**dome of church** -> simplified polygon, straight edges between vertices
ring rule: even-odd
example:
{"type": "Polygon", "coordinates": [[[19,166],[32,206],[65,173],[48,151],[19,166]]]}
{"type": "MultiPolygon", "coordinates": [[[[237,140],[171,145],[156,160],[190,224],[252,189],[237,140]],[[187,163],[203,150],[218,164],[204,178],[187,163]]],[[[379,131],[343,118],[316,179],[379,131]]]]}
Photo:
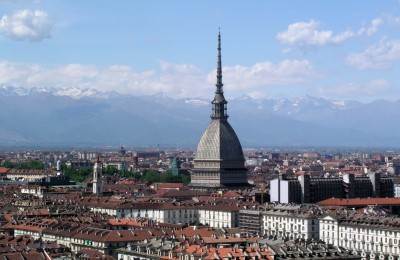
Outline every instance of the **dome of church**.
{"type": "Polygon", "coordinates": [[[244,161],[243,151],[239,140],[236,134],[231,126],[227,120],[223,120],[213,119],[204,133],[198,145],[195,160],[219,160],[240,161],[244,161]]]}

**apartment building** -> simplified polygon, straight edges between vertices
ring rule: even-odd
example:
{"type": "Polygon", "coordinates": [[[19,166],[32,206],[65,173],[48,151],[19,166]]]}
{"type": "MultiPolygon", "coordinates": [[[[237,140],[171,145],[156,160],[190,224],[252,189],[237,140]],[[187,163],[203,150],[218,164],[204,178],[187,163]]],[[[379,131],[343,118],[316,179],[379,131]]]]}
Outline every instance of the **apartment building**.
{"type": "Polygon", "coordinates": [[[314,238],[315,239],[319,238],[319,218],[323,213],[322,209],[315,205],[306,205],[284,204],[279,204],[268,209],[261,211],[262,219],[262,233],[265,235],[282,238],[293,239],[299,238],[306,239],[314,238]]]}
{"type": "Polygon", "coordinates": [[[341,177],[330,177],[326,178],[316,177],[312,177],[309,175],[301,175],[296,178],[283,175],[276,179],[270,181],[270,194],[271,202],[288,203],[315,203],[319,201],[334,197],[337,198],[360,198],[373,197],[377,198],[382,197],[394,197],[394,191],[393,180],[390,178],[377,173],[371,173],[366,176],[364,175],[345,174],[341,177]]]}
{"type": "Polygon", "coordinates": [[[345,211],[338,211],[333,214],[327,215],[320,219],[320,238],[329,244],[357,251],[360,254],[364,257],[368,257],[371,259],[376,259],[375,257],[382,259],[398,259],[400,256],[400,218],[396,217],[374,216],[369,216],[352,211],[345,211]]]}

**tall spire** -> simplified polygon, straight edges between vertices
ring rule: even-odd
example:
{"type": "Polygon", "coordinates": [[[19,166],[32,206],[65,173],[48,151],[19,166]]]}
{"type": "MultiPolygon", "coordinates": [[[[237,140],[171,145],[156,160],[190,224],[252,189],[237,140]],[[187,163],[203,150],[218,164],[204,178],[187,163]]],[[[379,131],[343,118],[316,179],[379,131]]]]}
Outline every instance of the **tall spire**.
{"type": "Polygon", "coordinates": [[[219,30],[218,37],[218,51],[217,72],[217,78],[216,89],[214,99],[211,103],[212,103],[212,112],[211,118],[226,119],[228,118],[227,111],[227,102],[224,97],[223,93],[222,72],[221,50],[221,37],[220,32],[219,30]]]}
{"type": "Polygon", "coordinates": [[[218,53],[217,70],[217,81],[216,85],[217,89],[216,88],[216,93],[221,94],[223,94],[223,88],[222,90],[223,85],[222,80],[222,69],[221,52],[221,37],[220,32],[219,30],[218,37],[218,53]]]}

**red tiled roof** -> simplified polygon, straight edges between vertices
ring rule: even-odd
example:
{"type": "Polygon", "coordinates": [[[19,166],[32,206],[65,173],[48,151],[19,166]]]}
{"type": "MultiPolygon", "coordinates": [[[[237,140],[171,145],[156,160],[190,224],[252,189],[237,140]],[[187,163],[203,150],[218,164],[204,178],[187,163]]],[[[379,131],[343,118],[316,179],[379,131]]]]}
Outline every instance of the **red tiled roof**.
{"type": "Polygon", "coordinates": [[[79,259],[102,259],[109,260],[114,259],[113,257],[105,255],[98,251],[90,249],[83,249],[77,252],[77,257],[78,255],[79,259]]]}
{"type": "Polygon", "coordinates": [[[227,197],[236,198],[243,197],[242,195],[236,192],[232,191],[228,191],[224,193],[223,196],[223,197],[227,197]]]}
{"type": "Polygon", "coordinates": [[[176,230],[175,233],[178,236],[184,235],[187,237],[192,237],[196,235],[203,237],[201,238],[210,237],[215,233],[213,230],[206,228],[196,228],[193,226],[189,226],[182,230],[176,230]]]}
{"type": "Polygon", "coordinates": [[[158,230],[127,230],[109,230],[96,228],[92,228],[88,227],[73,235],[73,238],[96,241],[99,242],[129,242],[140,241],[162,235],[161,231],[157,235],[158,230]]]}
{"type": "Polygon", "coordinates": [[[357,198],[345,199],[335,198],[331,198],[319,202],[318,204],[324,206],[358,206],[379,205],[395,205],[400,206],[400,198],[357,198]]]}
{"type": "Polygon", "coordinates": [[[0,168],[0,174],[2,174],[7,173],[10,169],[11,168],[1,167],[0,168]]]}
{"type": "Polygon", "coordinates": [[[156,194],[160,196],[162,196],[168,192],[170,190],[166,189],[159,189],[155,190],[156,194]]]}
{"type": "Polygon", "coordinates": [[[139,222],[135,220],[125,219],[109,219],[109,224],[113,226],[118,226],[122,225],[123,226],[127,225],[130,226],[135,226],[140,227],[145,225],[149,223],[147,221],[139,222]]]}
{"type": "Polygon", "coordinates": [[[158,188],[156,189],[180,189],[184,187],[185,187],[185,185],[181,183],[154,183],[153,186],[156,187],[158,188]]]}

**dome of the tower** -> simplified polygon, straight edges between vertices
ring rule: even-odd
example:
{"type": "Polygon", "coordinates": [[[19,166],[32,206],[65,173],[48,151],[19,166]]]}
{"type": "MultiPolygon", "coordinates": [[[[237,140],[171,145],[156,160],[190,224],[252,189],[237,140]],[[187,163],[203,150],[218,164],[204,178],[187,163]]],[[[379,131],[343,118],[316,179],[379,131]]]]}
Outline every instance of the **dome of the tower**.
{"type": "Polygon", "coordinates": [[[231,126],[227,120],[211,120],[211,121],[208,127],[205,131],[198,145],[195,160],[219,160],[240,161],[244,161],[243,151],[239,140],[236,134],[231,126]]]}

